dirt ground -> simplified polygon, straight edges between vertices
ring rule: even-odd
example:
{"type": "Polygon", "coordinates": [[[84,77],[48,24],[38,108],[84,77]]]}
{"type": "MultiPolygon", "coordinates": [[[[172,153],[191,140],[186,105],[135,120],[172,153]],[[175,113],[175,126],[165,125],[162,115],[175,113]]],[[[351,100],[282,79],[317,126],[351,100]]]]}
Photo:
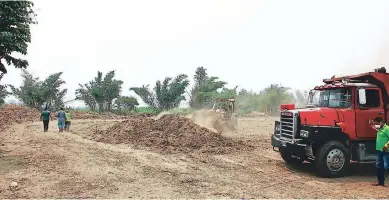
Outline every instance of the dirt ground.
{"type": "Polygon", "coordinates": [[[352,165],[352,175],[346,178],[330,179],[319,178],[315,176],[311,164],[307,163],[299,167],[285,165],[278,154],[272,151],[270,143],[270,135],[273,129],[273,119],[266,117],[239,118],[239,127],[236,131],[223,134],[227,137],[237,140],[242,140],[248,145],[252,145],[255,149],[236,151],[226,154],[168,153],[160,153],[145,149],[134,148],[129,144],[106,144],[95,140],[92,133],[99,129],[107,128],[118,120],[74,120],[71,133],[58,133],[56,127],[56,121],[51,122],[49,132],[43,133],[41,122],[28,122],[15,125],[0,133],[2,139],[0,143],[0,198],[156,198],[385,198],[389,197],[388,188],[370,186],[375,182],[375,169],[373,164],[357,165],[352,165]]]}

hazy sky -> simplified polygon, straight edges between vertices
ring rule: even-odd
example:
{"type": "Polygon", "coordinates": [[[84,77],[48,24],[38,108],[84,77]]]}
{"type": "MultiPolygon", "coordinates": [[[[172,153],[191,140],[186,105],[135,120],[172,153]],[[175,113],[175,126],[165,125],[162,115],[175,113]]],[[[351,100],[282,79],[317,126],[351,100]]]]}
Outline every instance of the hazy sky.
{"type": "MultiPolygon", "coordinates": [[[[383,65],[389,66],[389,1],[327,0],[323,1],[301,0],[270,0],[266,1],[254,0],[118,0],[107,1],[96,0],[36,0],[35,4],[39,24],[32,27],[32,42],[28,48],[29,71],[43,79],[52,73],[62,71],[69,90],[66,99],[75,98],[74,91],[80,83],[86,83],[96,75],[98,70],[105,73],[111,70],[117,70],[117,78],[124,81],[123,94],[129,95],[128,87],[146,84],[154,85],[156,80],[186,72],[191,79],[197,66],[203,66],[208,69],[208,73],[228,82],[230,87],[237,86],[258,91],[272,83],[278,83],[298,89],[308,89],[320,83],[322,79],[336,74],[351,73],[374,69],[383,65]]],[[[3,80],[8,84],[21,85],[20,70],[8,66],[8,73],[3,80]]]]}

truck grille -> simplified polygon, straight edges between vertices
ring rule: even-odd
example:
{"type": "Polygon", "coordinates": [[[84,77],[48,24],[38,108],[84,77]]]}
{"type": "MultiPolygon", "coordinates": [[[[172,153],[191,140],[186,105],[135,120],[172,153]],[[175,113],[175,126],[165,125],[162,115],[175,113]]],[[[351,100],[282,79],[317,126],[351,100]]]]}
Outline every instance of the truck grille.
{"type": "Polygon", "coordinates": [[[290,112],[281,112],[280,125],[280,140],[285,141],[289,143],[294,143],[294,137],[296,132],[295,127],[296,127],[294,113],[290,112]]]}

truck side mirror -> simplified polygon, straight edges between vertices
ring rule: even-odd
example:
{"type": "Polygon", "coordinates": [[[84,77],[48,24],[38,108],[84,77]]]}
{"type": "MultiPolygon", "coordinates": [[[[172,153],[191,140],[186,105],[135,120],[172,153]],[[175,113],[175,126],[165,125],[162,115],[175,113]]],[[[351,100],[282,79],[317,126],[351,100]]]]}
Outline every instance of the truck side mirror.
{"type": "Polygon", "coordinates": [[[360,105],[365,105],[366,103],[366,93],[365,89],[362,88],[358,90],[359,102],[360,105]]]}

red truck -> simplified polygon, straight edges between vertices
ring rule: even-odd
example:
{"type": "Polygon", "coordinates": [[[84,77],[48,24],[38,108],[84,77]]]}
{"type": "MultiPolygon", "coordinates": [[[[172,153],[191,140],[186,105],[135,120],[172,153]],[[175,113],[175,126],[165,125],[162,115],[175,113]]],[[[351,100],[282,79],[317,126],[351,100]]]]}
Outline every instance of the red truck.
{"type": "Polygon", "coordinates": [[[378,68],[372,72],[328,79],[323,80],[324,84],[316,87],[310,91],[309,100],[307,107],[302,109],[295,109],[293,105],[281,105],[280,120],[275,122],[274,134],[272,136],[272,142],[273,150],[278,151],[285,162],[298,164],[304,161],[309,161],[313,163],[318,174],[323,177],[340,177],[346,175],[351,161],[360,162],[371,162],[375,161],[376,155],[375,138],[376,140],[376,132],[369,123],[369,120],[381,117],[387,122],[389,115],[388,111],[389,107],[389,75],[384,68],[378,68]]]}

